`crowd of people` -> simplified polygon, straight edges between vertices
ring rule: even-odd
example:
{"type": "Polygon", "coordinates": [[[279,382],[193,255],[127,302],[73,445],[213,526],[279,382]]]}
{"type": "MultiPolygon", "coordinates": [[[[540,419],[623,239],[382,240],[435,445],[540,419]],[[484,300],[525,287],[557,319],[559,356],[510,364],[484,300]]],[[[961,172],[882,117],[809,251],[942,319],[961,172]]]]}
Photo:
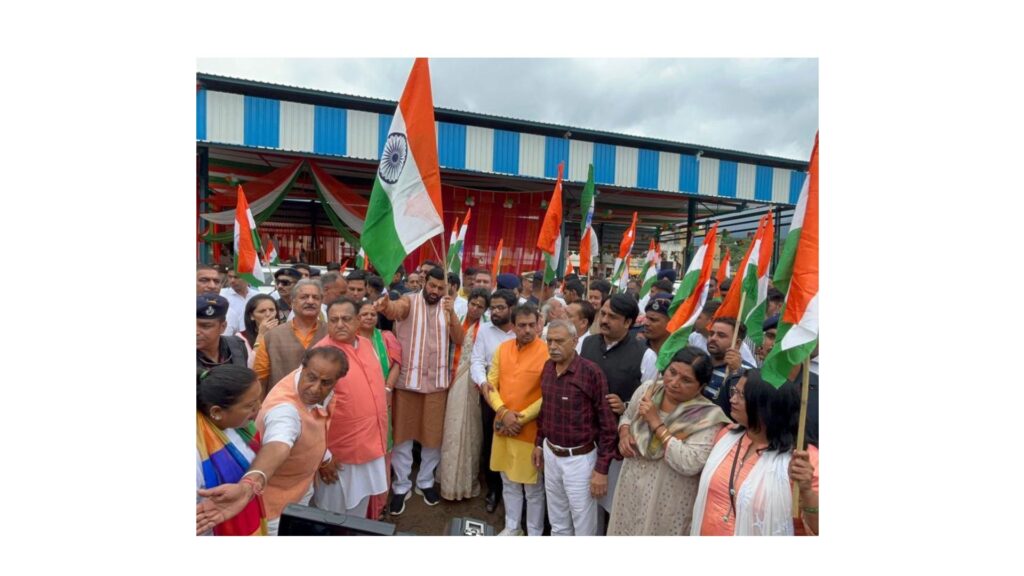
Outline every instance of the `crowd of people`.
{"type": "Polygon", "coordinates": [[[779,390],[762,380],[758,367],[773,344],[784,296],[770,288],[761,338],[751,339],[743,322],[715,315],[728,286],[714,286],[687,342],[659,373],[657,357],[667,339],[675,271],[664,269],[641,310],[637,280],[618,293],[607,279],[576,277],[545,283],[541,274],[492,276],[488,269],[467,269],[461,277],[428,260],[408,274],[402,267],[387,281],[367,270],[341,271],[336,264],[323,274],[303,263],[277,269],[272,294],[261,294],[236,275],[204,264],[197,265],[197,535],[275,535],[285,506],[294,503],[377,520],[401,517],[414,493],[428,505],[483,497],[488,514],[505,508],[501,535],[816,535],[818,531],[818,469],[817,350],[811,363],[805,449],[797,450],[801,374],[796,370],[779,390]]]}

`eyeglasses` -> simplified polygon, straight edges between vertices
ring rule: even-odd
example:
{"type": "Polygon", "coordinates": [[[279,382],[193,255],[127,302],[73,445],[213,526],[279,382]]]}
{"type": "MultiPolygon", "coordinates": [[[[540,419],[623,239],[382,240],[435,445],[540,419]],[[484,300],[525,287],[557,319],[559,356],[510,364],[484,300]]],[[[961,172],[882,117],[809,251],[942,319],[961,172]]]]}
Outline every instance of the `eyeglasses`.
{"type": "Polygon", "coordinates": [[[280,286],[290,286],[294,284],[294,282],[290,280],[280,280],[280,279],[276,281],[276,284],[280,286]]]}
{"type": "Polygon", "coordinates": [[[736,387],[732,387],[729,391],[729,397],[732,398],[738,396],[739,396],[741,400],[743,398],[742,393],[740,389],[736,387]]]}

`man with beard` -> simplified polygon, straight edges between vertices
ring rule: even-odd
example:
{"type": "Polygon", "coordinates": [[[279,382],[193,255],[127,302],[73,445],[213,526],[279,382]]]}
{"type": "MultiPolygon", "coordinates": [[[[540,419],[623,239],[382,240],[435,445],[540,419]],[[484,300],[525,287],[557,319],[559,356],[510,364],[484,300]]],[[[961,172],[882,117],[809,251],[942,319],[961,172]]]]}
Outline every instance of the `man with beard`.
{"type": "Polygon", "coordinates": [[[464,331],[454,311],[452,299],[445,294],[445,273],[440,267],[432,267],[427,274],[427,283],[420,293],[408,294],[394,301],[382,296],[375,304],[376,310],[394,321],[394,332],[402,348],[402,360],[399,379],[395,386],[393,402],[393,447],[392,460],[395,476],[389,510],[392,515],[400,515],[405,510],[405,501],[411,497],[412,482],[410,477],[413,463],[413,441],[421,443],[421,463],[416,482],[416,491],[428,506],[438,505],[441,497],[435,488],[434,473],[440,459],[447,394],[450,382],[449,353],[451,341],[462,342],[464,331]]]}
{"type": "Polygon", "coordinates": [[[321,468],[314,484],[313,505],[324,510],[361,517],[366,515],[370,497],[387,491],[387,475],[385,457],[387,446],[388,416],[383,371],[371,341],[358,335],[360,323],[357,303],[349,298],[342,298],[333,302],[328,309],[328,335],[314,345],[339,348],[347,358],[349,370],[334,386],[334,400],[330,408],[330,421],[327,434],[327,448],[333,457],[331,463],[321,468]]]}
{"type": "Polygon", "coordinates": [[[486,500],[486,510],[492,514],[500,501],[503,488],[500,474],[491,470],[489,465],[493,438],[495,412],[486,400],[490,393],[490,386],[487,375],[498,347],[504,342],[515,338],[511,317],[511,311],[517,300],[512,290],[496,290],[491,297],[490,322],[484,322],[479,329],[472,353],[470,373],[471,381],[477,385],[481,392],[481,410],[483,437],[481,457],[481,465],[485,472],[488,489],[486,500]]]}
{"type": "Polygon", "coordinates": [[[746,335],[746,326],[742,324],[738,325],[739,332],[736,347],[732,349],[733,336],[737,326],[736,319],[731,317],[720,317],[713,320],[708,328],[707,350],[712,360],[713,371],[711,380],[702,393],[729,414],[730,402],[730,390],[739,380],[745,370],[755,368],[752,364],[742,359],[739,348],[746,335]]]}
{"type": "MultiPolygon", "coordinates": [[[[642,383],[655,379],[657,375],[657,354],[636,338],[629,336],[629,330],[639,314],[638,303],[631,295],[620,293],[609,297],[604,303],[599,313],[599,335],[588,338],[582,347],[580,356],[597,364],[605,374],[609,392],[607,400],[617,418],[625,412],[628,400],[642,383]]],[[[609,469],[608,493],[601,500],[601,507],[610,513],[616,484],[621,466],[621,460],[615,460],[609,469]]]]}
{"type": "Polygon", "coordinates": [[[293,306],[294,317],[267,332],[258,336],[255,359],[253,368],[264,387],[264,393],[269,392],[269,387],[297,368],[308,348],[327,334],[327,328],[321,317],[322,290],[318,280],[302,279],[292,287],[291,297],[293,306]]]}
{"type": "Polygon", "coordinates": [[[582,301],[584,300],[584,296],[586,289],[583,283],[578,280],[572,280],[565,283],[564,297],[566,304],[571,304],[582,301]]]}
{"type": "Polygon", "coordinates": [[[207,370],[219,365],[231,364],[248,367],[248,353],[244,343],[239,336],[222,336],[226,323],[225,318],[229,309],[229,304],[225,298],[215,293],[209,293],[197,296],[197,371],[207,370]]]}
{"type": "Polygon", "coordinates": [[[647,346],[657,354],[671,333],[666,329],[669,321],[669,308],[671,304],[671,300],[666,298],[657,297],[650,300],[646,306],[645,310],[646,324],[644,325],[643,332],[647,346]]]}
{"type": "Polygon", "coordinates": [[[489,291],[493,290],[491,272],[485,269],[478,269],[474,279],[473,288],[483,288],[489,291]]]}

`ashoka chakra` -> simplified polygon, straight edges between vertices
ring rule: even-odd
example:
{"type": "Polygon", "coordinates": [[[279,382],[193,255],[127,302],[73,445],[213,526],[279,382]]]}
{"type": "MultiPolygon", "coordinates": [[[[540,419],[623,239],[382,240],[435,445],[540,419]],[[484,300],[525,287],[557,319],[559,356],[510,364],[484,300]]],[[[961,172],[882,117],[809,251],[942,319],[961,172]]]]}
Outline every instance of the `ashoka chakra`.
{"type": "Polygon", "coordinates": [[[389,134],[383,150],[379,168],[379,175],[383,181],[389,184],[393,184],[397,182],[405,165],[408,154],[408,146],[406,136],[398,132],[389,134]]]}

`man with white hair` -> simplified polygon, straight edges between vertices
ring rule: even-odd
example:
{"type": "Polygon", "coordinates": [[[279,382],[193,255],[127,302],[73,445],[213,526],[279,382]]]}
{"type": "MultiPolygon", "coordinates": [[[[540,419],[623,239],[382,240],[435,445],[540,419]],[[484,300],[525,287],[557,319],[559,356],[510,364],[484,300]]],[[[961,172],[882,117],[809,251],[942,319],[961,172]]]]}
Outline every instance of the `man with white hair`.
{"type": "Polygon", "coordinates": [[[541,377],[542,403],[537,422],[538,429],[532,459],[535,467],[543,471],[548,515],[552,535],[596,535],[598,528],[598,499],[607,493],[609,468],[616,452],[616,419],[606,399],[608,388],[604,373],[598,365],[576,354],[577,331],[573,323],[566,320],[555,320],[549,324],[547,345],[550,359],[544,364],[541,377]]]}
{"type": "Polygon", "coordinates": [[[265,334],[259,334],[255,348],[256,352],[253,368],[264,387],[265,395],[272,386],[298,367],[307,349],[327,335],[327,326],[321,317],[322,289],[318,280],[302,279],[292,287],[291,296],[294,317],[272,329],[265,334]]]}

